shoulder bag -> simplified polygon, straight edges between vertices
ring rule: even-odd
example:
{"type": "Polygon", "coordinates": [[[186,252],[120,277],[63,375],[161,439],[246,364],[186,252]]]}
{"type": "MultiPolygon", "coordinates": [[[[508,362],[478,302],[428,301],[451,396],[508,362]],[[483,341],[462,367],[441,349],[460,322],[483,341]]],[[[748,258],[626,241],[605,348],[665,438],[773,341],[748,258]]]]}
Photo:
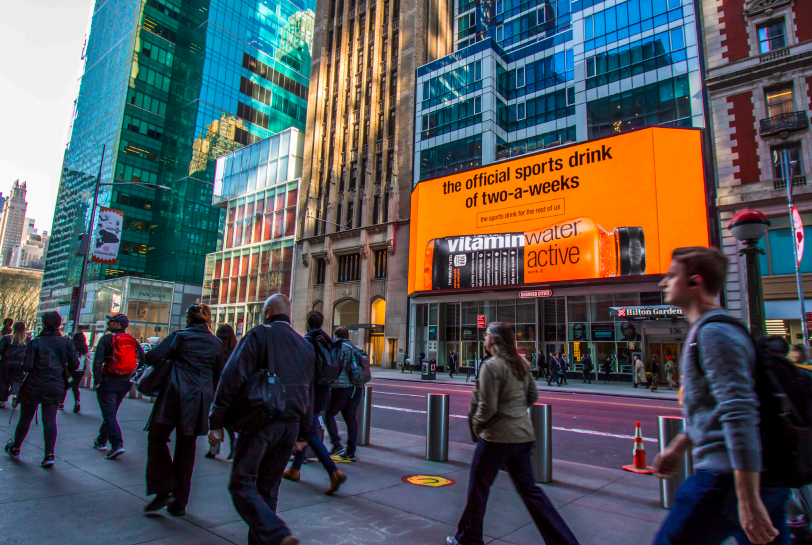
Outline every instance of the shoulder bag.
{"type": "Polygon", "coordinates": [[[145,396],[152,397],[157,397],[165,387],[174,364],[171,360],[171,356],[175,350],[181,336],[180,331],[173,341],[166,355],[155,366],[149,365],[139,366],[133,375],[131,382],[136,383],[136,390],[145,396]]]}

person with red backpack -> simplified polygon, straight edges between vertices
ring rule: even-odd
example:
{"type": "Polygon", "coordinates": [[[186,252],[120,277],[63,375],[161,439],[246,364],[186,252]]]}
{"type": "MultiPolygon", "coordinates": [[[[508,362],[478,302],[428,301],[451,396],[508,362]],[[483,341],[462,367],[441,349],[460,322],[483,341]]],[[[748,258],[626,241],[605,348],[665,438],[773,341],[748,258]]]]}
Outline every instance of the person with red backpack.
{"type": "Polygon", "coordinates": [[[130,380],[136,368],[144,364],[145,354],[139,342],[125,331],[130,322],[125,314],[106,315],[108,320],[107,329],[110,333],[103,336],[97,345],[93,362],[93,379],[103,419],[98,436],[92,445],[98,450],[108,450],[104,459],[113,460],[125,452],[121,429],[117,421],[117,410],[132,386],[130,380]],[[110,443],[109,451],[107,448],[108,438],[110,443]]]}

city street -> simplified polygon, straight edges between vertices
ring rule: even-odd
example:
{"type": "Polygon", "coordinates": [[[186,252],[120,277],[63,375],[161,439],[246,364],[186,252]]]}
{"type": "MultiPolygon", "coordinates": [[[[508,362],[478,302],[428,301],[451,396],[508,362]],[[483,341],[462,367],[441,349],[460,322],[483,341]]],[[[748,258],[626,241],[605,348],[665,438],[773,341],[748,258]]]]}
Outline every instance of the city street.
{"type": "MultiPolygon", "coordinates": [[[[540,402],[552,404],[553,415],[553,454],[555,459],[614,469],[630,463],[636,421],[641,422],[647,453],[651,462],[657,451],[657,416],[681,416],[677,402],[664,399],[639,399],[598,395],[563,393],[548,388],[545,381],[538,381],[540,402]]],[[[373,390],[373,406],[372,427],[418,435],[424,434],[426,423],[426,394],[431,393],[443,393],[450,395],[450,440],[462,443],[470,443],[467,416],[473,389],[471,385],[453,385],[438,383],[405,382],[375,378],[371,383],[373,390]]]]}

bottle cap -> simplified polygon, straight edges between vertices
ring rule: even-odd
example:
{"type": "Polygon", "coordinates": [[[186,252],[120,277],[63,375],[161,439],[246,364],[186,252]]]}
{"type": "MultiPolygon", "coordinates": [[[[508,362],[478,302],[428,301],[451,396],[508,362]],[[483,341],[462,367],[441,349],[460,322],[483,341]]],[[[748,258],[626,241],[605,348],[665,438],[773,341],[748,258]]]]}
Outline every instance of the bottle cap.
{"type": "Polygon", "coordinates": [[[619,276],[625,276],[644,275],[646,268],[645,245],[645,239],[643,229],[639,227],[622,227],[617,229],[618,251],[618,255],[620,267],[619,276]]]}

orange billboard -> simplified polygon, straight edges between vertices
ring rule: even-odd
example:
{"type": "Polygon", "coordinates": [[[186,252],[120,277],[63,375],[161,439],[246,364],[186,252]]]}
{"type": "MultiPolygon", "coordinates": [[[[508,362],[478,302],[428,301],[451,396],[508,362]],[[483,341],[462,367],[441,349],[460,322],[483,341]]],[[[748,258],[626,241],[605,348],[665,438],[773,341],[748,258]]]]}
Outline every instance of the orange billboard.
{"type": "Polygon", "coordinates": [[[650,128],[494,164],[419,183],[412,193],[410,231],[409,292],[485,288],[659,274],[666,273],[674,247],[709,245],[701,137],[700,130],[650,128]]]}

